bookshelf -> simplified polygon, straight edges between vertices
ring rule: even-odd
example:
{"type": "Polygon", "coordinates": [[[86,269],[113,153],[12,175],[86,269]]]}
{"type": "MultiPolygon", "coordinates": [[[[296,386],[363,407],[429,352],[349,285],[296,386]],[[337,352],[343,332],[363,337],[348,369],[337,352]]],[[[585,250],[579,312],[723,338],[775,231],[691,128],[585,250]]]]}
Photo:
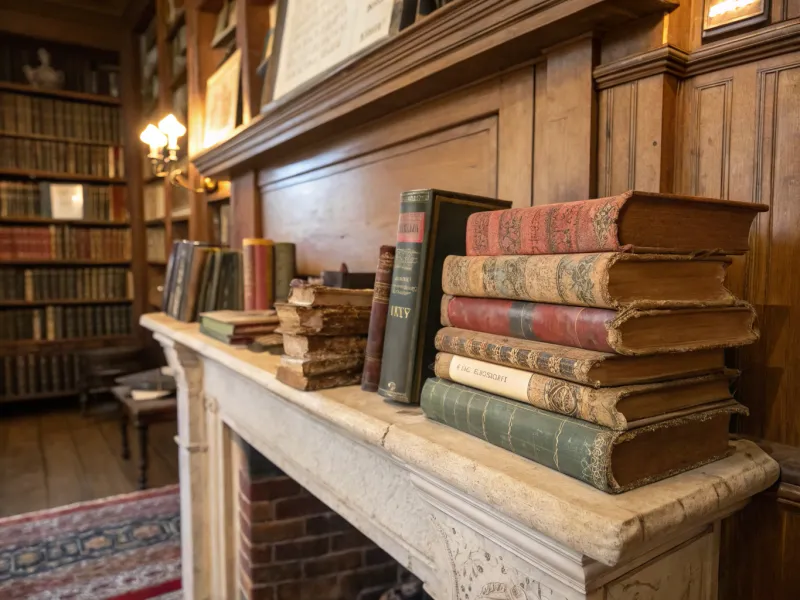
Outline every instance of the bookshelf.
{"type": "Polygon", "coordinates": [[[0,43],[0,252],[0,403],[74,395],[78,388],[76,353],[93,348],[136,343],[138,318],[133,286],[133,230],[129,202],[120,59],[119,51],[85,47],[18,35],[4,35],[0,43]],[[45,49],[51,69],[45,68],[41,49],[45,49]]]}

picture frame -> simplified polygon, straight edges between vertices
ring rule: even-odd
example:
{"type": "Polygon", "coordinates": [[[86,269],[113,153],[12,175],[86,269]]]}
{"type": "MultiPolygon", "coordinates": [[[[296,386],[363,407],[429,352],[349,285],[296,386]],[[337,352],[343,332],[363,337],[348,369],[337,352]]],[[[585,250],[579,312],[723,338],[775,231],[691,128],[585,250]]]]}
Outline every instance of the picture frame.
{"type": "Polygon", "coordinates": [[[203,146],[206,148],[212,146],[229,137],[236,127],[240,103],[241,84],[241,49],[236,49],[207,81],[205,104],[205,117],[203,146]]]}
{"type": "Polygon", "coordinates": [[[703,40],[712,39],[723,35],[769,22],[771,2],[767,0],[704,0],[702,35],[703,40]]]}
{"type": "Polygon", "coordinates": [[[52,219],[65,220],[82,220],[84,217],[84,186],[80,184],[54,183],[47,184],[47,197],[49,198],[51,215],[52,219]]]}

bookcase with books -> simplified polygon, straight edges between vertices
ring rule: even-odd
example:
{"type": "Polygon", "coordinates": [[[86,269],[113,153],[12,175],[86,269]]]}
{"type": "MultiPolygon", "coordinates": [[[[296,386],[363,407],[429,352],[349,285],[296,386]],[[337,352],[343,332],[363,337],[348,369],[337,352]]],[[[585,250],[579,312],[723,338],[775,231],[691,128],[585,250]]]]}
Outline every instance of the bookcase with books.
{"type": "Polygon", "coordinates": [[[127,343],[134,339],[133,239],[129,209],[119,53],[14,35],[4,35],[0,43],[0,341],[0,402],[73,395],[79,386],[77,355],[81,350],[127,343]]]}

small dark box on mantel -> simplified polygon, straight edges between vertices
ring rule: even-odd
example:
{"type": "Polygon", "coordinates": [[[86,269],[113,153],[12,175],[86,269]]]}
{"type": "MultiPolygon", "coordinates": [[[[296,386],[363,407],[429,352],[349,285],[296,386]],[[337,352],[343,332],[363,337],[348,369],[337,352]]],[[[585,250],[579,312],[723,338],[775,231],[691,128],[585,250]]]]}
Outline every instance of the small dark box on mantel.
{"type": "Polygon", "coordinates": [[[322,284],[326,286],[350,289],[369,289],[374,288],[376,273],[350,273],[346,264],[342,263],[339,271],[322,271],[321,275],[322,279],[322,284]]]}

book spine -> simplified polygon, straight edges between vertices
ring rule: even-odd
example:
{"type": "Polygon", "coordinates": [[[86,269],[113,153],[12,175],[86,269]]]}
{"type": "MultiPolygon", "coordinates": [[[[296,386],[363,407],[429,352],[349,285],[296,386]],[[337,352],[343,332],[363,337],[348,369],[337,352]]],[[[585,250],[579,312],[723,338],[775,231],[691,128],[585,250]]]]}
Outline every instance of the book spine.
{"type": "Polygon", "coordinates": [[[612,310],[494,299],[458,297],[444,295],[441,307],[441,321],[442,325],[480,332],[550,343],[603,352],[616,352],[609,341],[611,325],[618,313],[612,310]]]}
{"type": "Polygon", "coordinates": [[[617,303],[608,292],[608,277],[609,269],[619,255],[614,253],[585,254],[534,256],[467,257],[449,256],[445,259],[442,283],[444,294],[484,298],[499,298],[602,308],[617,308],[617,303]]]}
{"type": "Polygon", "coordinates": [[[242,241],[244,298],[244,310],[267,310],[274,304],[272,297],[273,261],[272,242],[261,238],[247,238],[242,241]]]}
{"type": "Polygon", "coordinates": [[[532,207],[477,213],[469,218],[466,232],[468,256],[528,255],[540,254],[560,254],[617,251],[623,249],[618,238],[618,223],[620,211],[627,199],[626,195],[587,201],[551,204],[532,207]]]}
{"type": "Polygon", "coordinates": [[[364,370],[362,376],[361,388],[366,391],[373,392],[378,390],[383,352],[384,340],[389,302],[390,291],[396,248],[392,246],[381,246],[376,274],[365,357],[364,370]]]}
{"type": "Polygon", "coordinates": [[[615,430],[623,431],[627,428],[626,418],[615,408],[620,395],[616,390],[626,390],[630,388],[608,388],[599,390],[555,378],[451,354],[438,353],[435,362],[435,376],[508,398],[527,403],[538,408],[596,424],[615,430]]]}
{"type": "Polygon", "coordinates": [[[437,378],[426,380],[421,397],[421,408],[428,418],[479,438],[607,492],[611,491],[610,479],[612,446],[619,434],[605,428],[515,402],[501,397],[437,378]]]}
{"type": "Polygon", "coordinates": [[[392,340],[391,349],[383,358],[378,393],[388,399],[408,403],[416,403],[417,399],[412,397],[414,360],[410,358],[415,356],[422,300],[420,292],[427,253],[427,244],[430,233],[432,207],[435,198],[430,190],[405,192],[401,197],[396,249],[391,286],[385,337],[392,340]]]}
{"type": "Polygon", "coordinates": [[[290,289],[290,284],[296,273],[296,246],[292,243],[276,243],[274,246],[274,297],[276,302],[286,302],[288,298],[290,289]]]}

